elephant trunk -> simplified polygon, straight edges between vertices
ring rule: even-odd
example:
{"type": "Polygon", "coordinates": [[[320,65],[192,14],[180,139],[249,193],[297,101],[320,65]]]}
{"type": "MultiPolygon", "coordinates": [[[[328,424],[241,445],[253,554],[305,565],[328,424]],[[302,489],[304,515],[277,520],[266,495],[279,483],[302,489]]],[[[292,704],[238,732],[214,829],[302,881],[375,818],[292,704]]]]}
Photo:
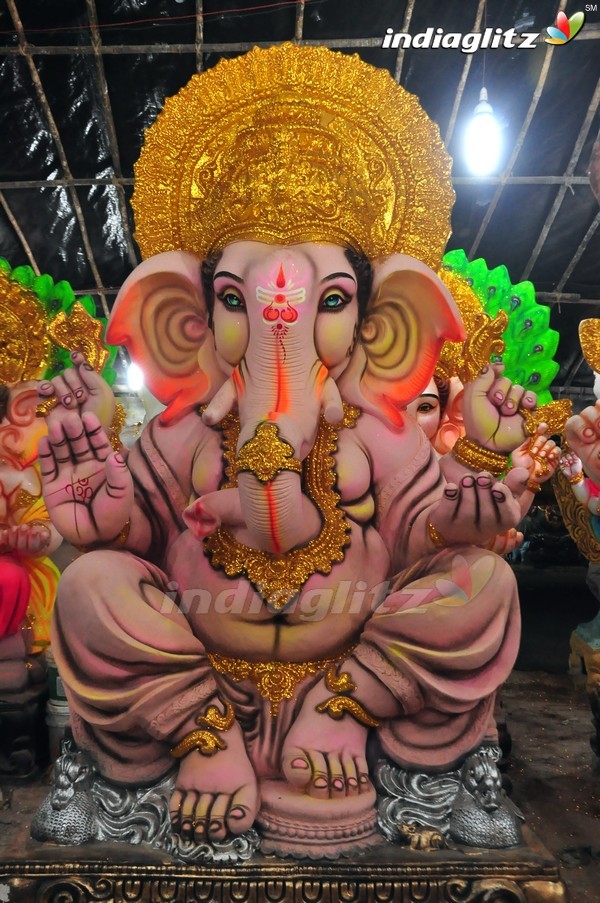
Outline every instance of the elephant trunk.
{"type": "MultiPolygon", "coordinates": [[[[260,459],[268,464],[270,444],[264,438],[268,433],[271,443],[275,434],[273,429],[264,432],[260,425],[271,424],[275,426],[277,438],[291,446],[295,461],[302,461],[311,449],[317,432],[326,383],[333,384],[314,347],[313,325],[299,322],[288,329],[267,324],[251,339],[239,372],[238,398],[241,427],[238,454],[246,443],[252,442],[259,451],[260,459]]],[[[253,545],[276,554],[284,554],[292,548],[307,543],[320,530],[320,515],[310,499],[302,491],[302,473],[285,469],[263,482],[254,473],[240,471],[238,481],[242,513],[253,545]]]]}

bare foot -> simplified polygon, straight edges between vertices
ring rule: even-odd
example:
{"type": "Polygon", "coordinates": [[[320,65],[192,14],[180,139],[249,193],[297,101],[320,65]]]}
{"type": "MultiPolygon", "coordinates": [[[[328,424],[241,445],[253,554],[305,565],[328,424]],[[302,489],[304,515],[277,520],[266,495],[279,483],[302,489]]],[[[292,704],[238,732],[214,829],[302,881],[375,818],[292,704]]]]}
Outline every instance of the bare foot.
{"type": "Polygon", "coordinates": [[[259,798],[256,776],[247,755],[240,727],[236,722],[224,736],[227,747],[208,757],[193,749],[181,762],[175,789],[170,802],[171,829],[185,840],[192,839],[199,844],[206,839],[213,841],[221,841],[229,834],[239,834],[250,829],[258,812],[259,798]]]}
{"type": "Polygon", "coordinates": [[[282,752],[282,770],[289,783],[298,790],[302,790],[311,797],[322,799],[339,799],[372,791],[365,754],[368,730],[347,714],[339,721],[333,720],[328,714],[316,712],[315,707],[332,695],[320,682],[308,694],[298,717],[288,734],[282,752]]]}

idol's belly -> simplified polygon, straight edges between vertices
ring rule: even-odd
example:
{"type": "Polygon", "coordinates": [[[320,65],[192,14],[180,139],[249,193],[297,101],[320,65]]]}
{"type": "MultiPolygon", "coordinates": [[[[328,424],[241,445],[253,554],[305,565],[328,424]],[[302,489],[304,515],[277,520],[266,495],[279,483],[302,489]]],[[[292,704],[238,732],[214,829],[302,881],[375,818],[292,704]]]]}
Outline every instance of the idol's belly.
{"type": "Polygon", "coordinates": [[[378,533],[372,528],[351,523],[351,544],[347,547],[344,560],[333,565],[329,574],[315,573],[307,579],[291,602],[279,609],[268,605],[244,576],[229,577],[220,569],[213,568],[204,552],[203,546],[187,531],[170,548],[167,571],[179,594],[180,604],[194,632],[205,644],[207,651],[249,660],[307,661],[335,656],[357,640],[363,625],[386,590],[385,582],[389,567],[389,556],[378,533]]]}

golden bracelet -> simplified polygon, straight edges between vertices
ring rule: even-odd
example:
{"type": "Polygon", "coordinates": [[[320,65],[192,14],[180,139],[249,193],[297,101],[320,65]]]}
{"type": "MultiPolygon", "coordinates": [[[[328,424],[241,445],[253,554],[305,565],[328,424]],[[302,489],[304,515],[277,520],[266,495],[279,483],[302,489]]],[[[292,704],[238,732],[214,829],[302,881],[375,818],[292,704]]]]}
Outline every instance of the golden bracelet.
{"type": "Polygon", "coordinates": [[[453,452],[454,458],[460,463],[476,471],[486,471],[495,476],[499,476],[507,470],[509,463],[509,456],[489,450],[464,437],[460,437],[454,445],[453,452]]]}
{"type": "Polygon", "coordinates": [[[347,696],[334,696],[316,706],[316,711],[320,713],[325,713],[335,720],[341,720],[348,712],[356,721],[365,726],[374,728],[379,726],[381,722],[367,711],[359,702],[347,696]]]}
{"type": "Polygon", "coordinates": [[[527,488],[530,492],[534,493],[538,493],[542,490],[542,486],[530,479],[527,483],[527,488]]]}
{"type": "Polygon", "coordinates": [[[205,756],[211,756],[222,750],[227,748],[227,743],[213,731],[223,732],[230,730],[235,720],[235,713],[230,703],[226,702],[224,716],[216,706],[210,706],[204,715],[199,715],[196,719],[197,725],[206,725],[205,729],[196,729],[187,734],[170,752],[171,756],[178,759],[185,757],[188,753],[195,749],[205,756]]]}
{"type": "Polygon", "coordinates": [[[104,542],[93,543],[86,545],[80,545],[74,544],[75,548],[79,551],[84,553],[101,549],[105,549],[113,547],[122,547],[126,542],[130,533],[131,523],[131,519],[129,518],[115,539],[104,542]]]}
{"type": "Polygon", "coordinates": [[[568,478],[571,485],[575,485],[583,481],[584,479],[584,475],[583,471],[580,471],[580,472],[572,477],[568,478]]]}
{"type": "Polygon", "coordinates": [[[258,426],[254,437],[243,445],[238,454],[235,467],[236,473],[245,471],[250,472],[260,481],[264,483],[272,481],[277,474],[284,470],[290,470],[298,473],[302,473],[302,463],[294,457],[294,451],[291,445],[280,438],[277,424],[269,422],[262,422],[258,426]]]}
{"type": "Polygon", "coordinates": [[[437,548],[442,548],[446,547],[447,543],[441,535],[430,521],[427,521],[427,530],[429,538],[433,544],[437,548]]]}

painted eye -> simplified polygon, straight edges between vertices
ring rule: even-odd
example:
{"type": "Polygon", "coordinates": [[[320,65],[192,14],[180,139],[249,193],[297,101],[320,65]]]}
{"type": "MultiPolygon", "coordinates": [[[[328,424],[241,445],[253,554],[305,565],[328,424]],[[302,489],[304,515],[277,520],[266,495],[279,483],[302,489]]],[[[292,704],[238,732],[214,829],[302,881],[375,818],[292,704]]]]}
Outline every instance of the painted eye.
{"type": "Polygon", "coordinates": [[[428,402],[424,402],[418,405],[417,412],[420,413],[428,413],[434,410],[434,404],[428,402]]]}
{"type": "Polygon", "coordinates": [[[323,310],[333,311],[342,309],[345,305],[349,303],[350,299],[347,295],[343,293],[338,289],[331,289],[321,298],[320,307],[323,310]]]}
{"type": "Polygon", "coordinates": [[[245,310],[246,306],[244,300],[237,293],[230,289],[229,289],[218,295],[218,296],[228,310],[245,310]]]}

